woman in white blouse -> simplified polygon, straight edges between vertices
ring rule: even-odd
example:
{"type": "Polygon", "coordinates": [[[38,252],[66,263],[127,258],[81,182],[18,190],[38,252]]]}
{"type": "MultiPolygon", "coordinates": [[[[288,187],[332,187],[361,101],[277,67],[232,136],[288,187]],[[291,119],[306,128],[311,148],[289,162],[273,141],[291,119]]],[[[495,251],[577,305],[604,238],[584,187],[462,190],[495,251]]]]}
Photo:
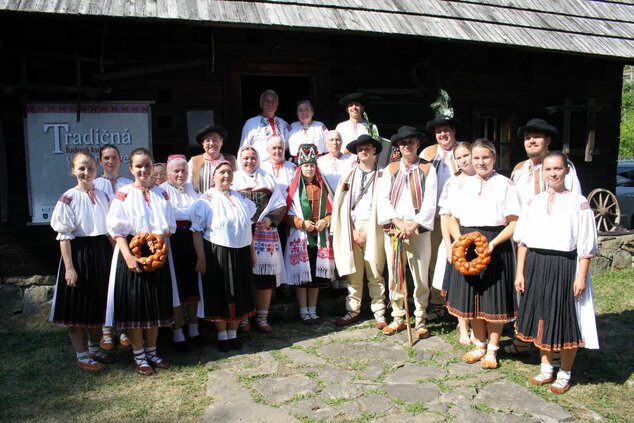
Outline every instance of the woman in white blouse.
{"type": "Polygon", "coordinates": [[[119,150],[115,145],[105,145],[100,148],[99,157],[99,161],[103,169],[103,175],[94,179],[94,187],[103,191],[107,194],[111,201],[118,189],[133,182],[131,179],[125,177],[119,176],[119,170],[122,162],[119,150]]]}
{"type": "Polygon", "coordinates": [[[551,152],[543,159],[542,172],[548,186],[547,190],[535,196],[523,210],[518,221],[514,238],[519,243],[517,271],[515,286],[521,297],[516,325],[516,337],[525,342],[533,342],[541,351],[540,374],[528,380],[531,384],[540,385],[554,382],[550,387],[551,393],[562,394],[569,390],[572,368],[578,347],[598,349],[598,345],[590,279],[588,271],[590,261],[597,249],[597,236],[593,213],[586,198],[565,188],[565,178],[570,170],[566,156],[560,152],[551,152]],[[553,352],[561,352],[561,367],[555,380],[553,362],[553,352]]]}
{"type": "MultiPolygon", "coordinates": [[[[235,173],[232,188],[238,192],[244,197],[254,202],[256,206],[256,212],[253,218],[254,223],[253,228],[254,246],[257,257],[257,263],[254,269],[254,281],[256,289],[256,313],[255,326],[259,331],[267,333],[271,331],[272,327],[268,322],[268,314],[273,289],[286,282],[283,255],[277,228],[287,212],[285,196],[276,184],[272,176],[261,169],[259,155],[253,146],[244,146],[238,151],[239,170],[235,173]]],[[[246,329],[249,325],[249,321],[241,321],[240,326],[246,329]]]]}
{"type": "Polygon", "coordinates": [[[188,341],[195,344],[204,345],[205,341],[198,331],[198,324],[197,311],[199,299],[198,276],[195,269],[196,261],[192,233],[190,229],[189,210],[191,206],[199,197],[200,193],[188,180],[188,164],[184,155],[175,154],[168,157],[166,165],[166,173],[167,181],[159,186],[168,193],[170,202],[174,208],[177,228],[175,233],[169,237],[169,247],[172,253],[174,271],[178,288],[181,306],[174,309],[175,317],[175,324],[172,331],[175,348],[180,352],[186,352],[190,349],[182,329],[184,322],[184,317],[188,316],[188,341]]]}
{"type": "Polygon", "coordinates": [[[104,192],[93,188],[97,167],[94,157],[86,153],[81,152],[74,154],[71,161],[72,173],[77,178],[77,185],[62,194],[55,207],[51,219],[51,226],[58,234],[56,239],[60,242],[61,258],[50,317],[51,322],[69,328],[69,334],[77,359],[77,366],[83,371],[98,371],[106,368],[101,362],[105,356],[99,349],[99,340],[105,316],[109,269],[112,246],[107,237],[106,216],[109,206],[109,200],[104,192]],[[86,330],[88,334],[88,351],[86,351],[86,330]]]}
{"type": "Polygon", "coordinates": [[[290,132],[288,138],[288,150],[294,162],[296,162],[299,146],[305,144],[312,144],[316,146],[320,155],[326,153],[325,139],[328,128],[321,122],[313,120],[314,114],[314,110],[313,106],[309,100],[303,100],[297,103],[297,113],[298,121],[292,123],[290,127],[290,132]]]}
{"type": "MultiPolygon", "coordinates": [[[[450,177],[444,185],[443,190],[438,200],[438,204],[440,220],[440,226],[443,239],[440,245],[439,245],[433,280],[433,287],[441,291],[441,295],[446,297],[450,278],[450,274],[453,270],[453,266],[447,265],[450,261],[446,259],[452,256],[452,245],[451,236],[449,230],[449,221],[450,215],[447,209],[450,197],[461,196],[460,191],[464,185],[467,179],[475,175],[475,170],[472,163],[471,156],[471,144],[467,142],[457,142],[453,149],[453,156],[459,169],[457,174],[450,177]]],[[[459,342],[464,345],[471,345],[468,320],[462,318],[458,318],[459,342]]]]}
{"type": "Polygon", "coordinates": [[[255,314],[255,289],[253,277],[253,268],[256,262],[251,226],[256,207],[252,201],[245,198],[231,188],[233,177],[233,169],[231,163],[224,161],[218,163],[213,172],[214,187],[205,192],[191,207],[190,216],[197,260],[196,269],[201,275],[199,282],[201,297],[198,316],[214,323],[218,334],[218,347],[223,353],[233,349],[238,350],[242,348],[242,344],[237,338],[237,330],[239,322],[255,314]]]}
{"type": "MultiPolygon", "coordinates": [[[[129,247],[129,243],[133,236],[139,233],[152,233],[165,238],[176,231],[176,223],[174,209],[169,200],[169,195],[161,188],[153,185],[151,178],[153,167],[153,160],[150,152],[143,148],[137,148],[130,153],[130,170],[135,179],[134,183],[120,188],[116,194],[107,216],[108,233],[116,242],[109,284],[106,325],[124,329],[130,338],[133,350],[137,373],[143,376],[154,375],[154,368],[168,368],[170,363],[158,356],[156,346],[159,327],[168,327],[174,323],[173,308],[180,305],[178,294],[170,258],[164,266],[152,272],[143,272],[141,260],[134,256],[129,247]]],[[[168,248],[168,258],[172,254],[168,248]]]]}
{"type": "Polygon", "coordinates": [[[447,210],[450,215],[449,222],[449,229],[453,239],[458,239],[462,234],[478,231],[488,239],[491,260],[486,269],[474,276],[464,276],[458,272],[452,272],[447,295],[447,310],[454,316],[470,320],[473,328],[475,349],[464,355],[463,361],[470,363],[481,362],[482,368],[493,369],[498,368],[497,355],[503,324],[512,320],[516,317],[516,301],[513,286],[513,276],[515,272],[514,250],[511,239],[520,209],[515,187],[510,180],[495,171],[496,153],[494,144],[484,139],[478,139],[472,145],[472,162],[477,174],[466,179],[459,195],[451,197],[447,210]]]}

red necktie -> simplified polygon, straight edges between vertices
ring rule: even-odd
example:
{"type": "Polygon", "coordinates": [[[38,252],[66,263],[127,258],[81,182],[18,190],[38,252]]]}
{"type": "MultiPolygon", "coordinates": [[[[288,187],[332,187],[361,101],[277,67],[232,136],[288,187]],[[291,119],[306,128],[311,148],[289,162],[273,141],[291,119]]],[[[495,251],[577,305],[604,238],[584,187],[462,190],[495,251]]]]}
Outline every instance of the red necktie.
{"type": "Polygon", "coordinates": [[[268,121],[272,129],[273,133],[272,135],[277,135],[276,131],[275,118],[268,118],[268,121]]]}

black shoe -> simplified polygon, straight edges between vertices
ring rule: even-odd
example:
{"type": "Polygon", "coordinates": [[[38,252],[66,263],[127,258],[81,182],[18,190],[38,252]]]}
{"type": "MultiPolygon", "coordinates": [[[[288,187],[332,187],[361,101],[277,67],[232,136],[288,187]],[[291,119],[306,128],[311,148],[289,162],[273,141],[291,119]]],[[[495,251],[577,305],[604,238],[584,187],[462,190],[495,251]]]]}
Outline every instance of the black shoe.
{"type": "Polygon", "coordinates": [[[241,350],[243,347],[242,343],[237,338],[233,338],[228,340],[229,345],[235,350],[241,350]]]}
{"type": "Polygon", "coordinates": [[[201,335],[200,334],[193,337],[188,338],[188,342],[195,345],[201,345],[201,346],[205,345],[209,345],[210,342],[201,335]]]}
{"type": "Polygon", "coordinates": [[[179,342],[174,342],[174,348],[177,352],[182,353],[186,353],[190,352],[190,348],[187,341],[181,341],[179,342]]]}
{"type": "Polygon", "coordinates": [[[229,352],[231,349],[230,341],[226,340],[219,340],[218,343],[218,349],[222,352],[229,352]]]}

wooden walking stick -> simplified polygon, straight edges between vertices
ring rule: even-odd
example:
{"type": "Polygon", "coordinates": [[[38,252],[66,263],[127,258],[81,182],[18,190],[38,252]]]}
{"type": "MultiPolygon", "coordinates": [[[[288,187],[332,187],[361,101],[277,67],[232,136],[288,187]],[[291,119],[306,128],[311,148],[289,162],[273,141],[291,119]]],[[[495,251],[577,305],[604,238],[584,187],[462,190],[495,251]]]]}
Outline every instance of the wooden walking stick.
{"type": "Polygon", "coordinates": [[[399,236],[401,231],[392,229],[390,232],[393,251],[393,260],[394,278],[393,282],[396,286],[400,285],[404,294],[404,299],[405,317],[408,339],[408,345],[411,347],[413,343],[411,331],[411,326],[409,310],[407,281],[405,275],[406,270],[405,263],[404,252],[402,246],[402,240],[399,236]]]}

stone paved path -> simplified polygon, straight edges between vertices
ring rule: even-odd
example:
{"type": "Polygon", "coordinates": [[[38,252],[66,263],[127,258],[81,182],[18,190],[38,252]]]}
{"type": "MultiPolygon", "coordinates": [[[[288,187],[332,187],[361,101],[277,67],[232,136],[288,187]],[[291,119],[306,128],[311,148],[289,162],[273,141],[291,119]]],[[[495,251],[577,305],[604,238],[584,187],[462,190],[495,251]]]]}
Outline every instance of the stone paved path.
{"type": "Polygon", "coordinates": [[[203,422],[347,422],[555,422],[574,421],[573,417],[561,407],[534,395],[524,387],[505,379],[500,370],[486,371],[475,365],[462,364],[463,351],[437,336],[417,342],[412,348],[408,347],[405,332],[387,338],[366,322],[341,330],[335,329],[332,318],[319,327],[307,327],[294,322],[276,325],[274,332],[268,335],[248,334],[242,337],[246,348],[238,353],[226,354],[218,352],[209,364],[208,395],[214,399],[204,414],[203,422]]]}

